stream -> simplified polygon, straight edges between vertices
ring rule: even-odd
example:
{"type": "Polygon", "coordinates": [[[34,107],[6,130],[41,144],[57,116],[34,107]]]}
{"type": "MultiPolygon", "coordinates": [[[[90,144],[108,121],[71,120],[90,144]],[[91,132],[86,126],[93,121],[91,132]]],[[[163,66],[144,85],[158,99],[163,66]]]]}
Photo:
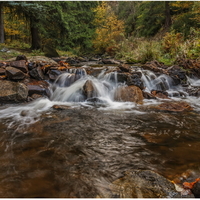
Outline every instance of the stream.
{"type": "MultiPolygon", "coordinates": [[[[51,86],[51,98],[41,98],[29,103],[14,105],[4,105],[0,107],[0,197],[7,198],[11,197],[18,198],[44,197],[55,198],[94,198],[100,196],[106,196],[110,184],[124,175],[129,171],[137,169],[152,170],[171,180],[188,170],[200,174],[200,151],[199,147],[200,137],[199,131],[200,117],[200,103],[199,98],[190,96],[180,87],[173,87],[168,77],[150,77],[157,76],[147,71],[143,74],[143,80],[147,91],[154,89],[160,89],[160,82],[171,95],[171,100],[153,99],[149,100],[145,99],[142,105],[131,102],[120,102],[114,100],[115,92],[117,88],[126,86],[122,83],[119,83],[114,72],[107,74],[104,70],[96,77],[87,75],[84,69],[77,71],[70,71],[60,76],[51,86]],[[150,105],[155,105],[172,100],[177,101],[183,100],[193,105],[194,111],[180,112],[165,112],[146,108],[150,105]],[[93,95],[85,99],[82,90],[83,86],[90,79],[95,89],[93,95]],[[183,96],[176,95],[180,91],[186,95],[183,96]]],[[[188,79],[189,83],[199,87],[198,80],[188,79]]]]}

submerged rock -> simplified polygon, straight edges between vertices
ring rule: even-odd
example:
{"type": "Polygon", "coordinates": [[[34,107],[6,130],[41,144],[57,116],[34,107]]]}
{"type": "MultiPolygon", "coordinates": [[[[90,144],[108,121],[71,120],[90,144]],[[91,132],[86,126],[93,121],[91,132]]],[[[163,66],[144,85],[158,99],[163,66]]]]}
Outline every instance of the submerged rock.
{"type": "Polygon", "coordinates": [[[160,175],[159,174],[149,170],[134,170],[136,171],[127,172],[127,174],[123,177],[115,181],[110,185],[111,193],[106,196],[101,195],[105,198],[112,198],[113,196],[119,198],[170,198],[181,197],[177,191],[176,190],[174,185],[171,181],[160,175]]]}
{"type": "Polygon", "coordinates": [[[18,102],[25,101],[27,99],[28,93],[28,89],[25,84],[21,83],[19,83],[3,80],[5,81],[0,80],[0,101],[3,102],[18,102]]]}
{"type": "Polygon", "coordinates": [[[143,103],[143,95],[142,91],[139,87],[135,86],[126,86],[128,87],[123,87],[117,88],[116,93],[115,91],[114,99],[117,101],[126,101],[133,102],[141,104],[143,103]]]}
{"type": "Polygon", "coordinates": [[[152,108],[163,111],[167,111],[180,112],[187,111],[191,111],[194,109],[186,102],[180,101],[182,102],[166,102],[161,104],[154,107],[152,107],[152,108]]]}

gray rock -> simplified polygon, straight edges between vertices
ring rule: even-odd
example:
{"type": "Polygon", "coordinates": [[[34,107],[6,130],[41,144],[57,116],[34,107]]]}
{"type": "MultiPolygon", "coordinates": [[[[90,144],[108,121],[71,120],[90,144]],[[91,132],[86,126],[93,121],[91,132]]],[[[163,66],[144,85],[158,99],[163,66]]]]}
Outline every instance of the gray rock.
{"type": "Polygon", "coordinates": [[[37,67],[37,68],[32,69],[29,73],[31,77],[32,77],[38,80],[44,80],[44,78],[45,78],[43,73],[41,69],[41,67],[37,67]]]}
{"type": "Polygon", "coordinates": [[[18,83],[4,80],[0,80],[0,101],[3,102],[9,103],[10,102],[21,102],[26,100],[28,95],[28,89],[25,84],[21,83],[18,83]]]}
{"type": "Polygon", "coordinates": [[[20,70],[25,73],[29,72],[28,71],[28,69],[26,65],[26,60],[16,60],[18,61],[14,61],[10,62],[11,67],[13,67],[20,70]]]}

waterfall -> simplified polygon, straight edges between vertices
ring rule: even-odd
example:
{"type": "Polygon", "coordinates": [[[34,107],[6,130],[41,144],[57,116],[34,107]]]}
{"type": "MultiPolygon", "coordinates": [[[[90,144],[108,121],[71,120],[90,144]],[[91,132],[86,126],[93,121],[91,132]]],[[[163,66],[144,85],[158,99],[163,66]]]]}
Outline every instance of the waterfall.
{"type": "Polygon", "coordinates": [[[114,101],[114,95],[116,88],[120,87],[123,84],[119,84],[117,80],[117,72],[114,72],[106,73],[106,70],[102,70],[102,71],[97,78],[87,75],[85,69],[72,69],[74,70],[70,70],[66,73],[60,75],[56,80],[52,87],[52,94],[50,99],[53,101],[68,102],[79,102],[90,101],[92,97],[93,97],[102,102],[110,102],[114,101]],[[86,93],[88,92],[85,90],[93,90],[94,96],[89,95],[88,99],[86,93]],[[91,88],[86,88],[89,82],[90,85],[88,87],[90,87],[91,88]]]}

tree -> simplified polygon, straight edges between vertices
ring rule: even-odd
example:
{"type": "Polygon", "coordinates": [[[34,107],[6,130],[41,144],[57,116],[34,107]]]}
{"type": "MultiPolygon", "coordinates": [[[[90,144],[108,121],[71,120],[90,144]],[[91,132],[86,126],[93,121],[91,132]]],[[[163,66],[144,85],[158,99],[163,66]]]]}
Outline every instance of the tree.
{"type": "Polygon", "coordinates": [[[3,5],[1,1],[0,3],[0,43],[4,43],[4,39],[5,41],[4,36],[4,29],[3,14],[3,5]]]}
{"type": "Polygon", "coordinates": [[[124,32],[124,23],[122,20],[118,20],[117,17],[112,10],[112,8],[106,3],[108,2],[102,2],[95,10],[95,18],[94,23],[97,28],[96,29],[96,36],[94,40],[93,41],[94,46],[99,53],[104,53],[107,47],[108,49],[109,45],[111,47],[115,47],[117,42],[119,42],[123,36],[124,32]]]}

